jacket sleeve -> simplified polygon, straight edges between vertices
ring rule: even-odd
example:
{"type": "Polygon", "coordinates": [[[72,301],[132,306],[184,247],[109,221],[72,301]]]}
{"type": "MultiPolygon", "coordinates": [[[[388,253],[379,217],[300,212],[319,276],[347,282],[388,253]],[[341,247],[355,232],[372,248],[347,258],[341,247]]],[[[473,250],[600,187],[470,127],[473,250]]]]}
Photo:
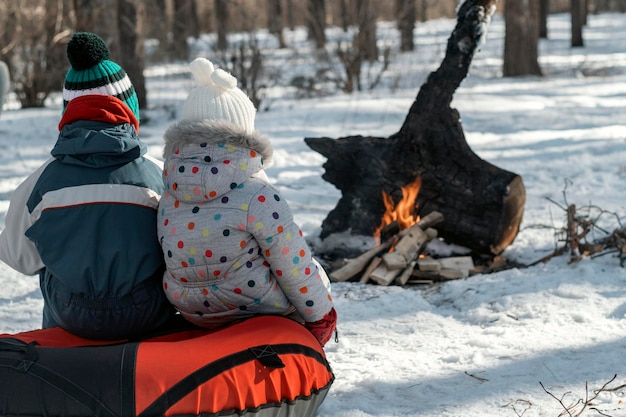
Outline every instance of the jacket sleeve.
{"type": "Polygon", "coordinates": [[[320,265],[313,260],[311,251],[299,227],[294,221],[290,208],[287,203],[272,186],[265,186],[255,195],[250,203],[248,229],[255,237],[261,248],[262,253],[269,265],[272,275],[291,303],[306,322],[314,322],[322,319],[333,308],[333,304],[325,274],[320,265]]]}
{"type": "Polygon", "coordinates": [[[35,275],[44,265],[33,242],[25,236],[26,230],[33,224],[35,220],[28,211],[27,202],[41,174],[41,173],[52,159],[45,164],[32,174],[21,184],[12,193],[9,206],[5,220],[5,228],[0,234],[0,259],[8,265],[19,272],[28,275],[35,275]]]}

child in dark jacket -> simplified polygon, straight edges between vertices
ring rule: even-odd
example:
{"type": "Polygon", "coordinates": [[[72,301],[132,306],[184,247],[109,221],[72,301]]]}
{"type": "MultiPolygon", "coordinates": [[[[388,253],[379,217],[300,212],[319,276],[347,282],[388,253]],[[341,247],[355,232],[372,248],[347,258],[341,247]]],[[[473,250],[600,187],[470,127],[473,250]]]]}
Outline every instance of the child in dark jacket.
{"type": "Polygon", "coordinates": [[[315,261],[299,227],[295,224],[288,203],[269,182],[263,168],[273,153],[269,139],[254,130],[255,108],[247,96],[237,88],[235,78],[202,57],[189,64],[198,86],[189,94],[184,104],[181,120],[170,127],[165,134],[165,164],[163,177],[166,190],[160,203],[158,230],[167,266],[163,281],[167,298],[189,322],[208,328],[221,326],[252,315],[267,314],[291,316],[302,322],[324,346],[334,332],[337,317],[329,291],[331,287],[321,266],[315,261]]]}
{"type": "Polygon", "coordinates": [[[12,194],[4,229],[0,235],[0,259],[16,270],[27,275],[39,274],[41,291],[44,299],[43,328],[60,326],[79,336],[95,339],[124,339],[150,331],[168,320],[173,310],[165,298],[161,285],[164,263],[156,232],[157,205],[163,190],[161,164],[145,155],[147,149],[137,136],[139,128],[139,108],[135,90],[124,70],[115,62],[108,60],[109,50],[102,39],[92,33],[76,33],[67,45],[67,54],[71,67],[66,76],[63,92],[64,110],[59,125],[59,137],[51,152],[52,157],[24,181],[12,194]]]}

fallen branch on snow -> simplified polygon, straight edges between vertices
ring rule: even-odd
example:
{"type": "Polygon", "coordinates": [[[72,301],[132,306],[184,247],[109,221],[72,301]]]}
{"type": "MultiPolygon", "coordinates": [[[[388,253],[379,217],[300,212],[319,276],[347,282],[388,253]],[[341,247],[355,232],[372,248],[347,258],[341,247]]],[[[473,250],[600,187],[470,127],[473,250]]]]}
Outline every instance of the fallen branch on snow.
{"type": "Polygon", "coordinates": [[[581,417],[587,409],[592,410],[603,416],[610,417],[614,417],[611,415],[606,413],[595,406],[593,402],[601,393],[618,391],[626,388],[626,384],[623,384],[613,387],[608,386],[615,381],[618,375],[616,374],[599,389],[593,390],[593,394],[590,398],[589,394],[588,383],[585,383],[585,398],[580,398],[574,402],[567,405],[564,403],[566,396],[572,393],[567,392],[559,398],[545,388],[545,387],[540,381],[539,383],[544,391],[558,402],[564,410],[557,416],[560,417],[568,416],[571,417],[581,417]]]}

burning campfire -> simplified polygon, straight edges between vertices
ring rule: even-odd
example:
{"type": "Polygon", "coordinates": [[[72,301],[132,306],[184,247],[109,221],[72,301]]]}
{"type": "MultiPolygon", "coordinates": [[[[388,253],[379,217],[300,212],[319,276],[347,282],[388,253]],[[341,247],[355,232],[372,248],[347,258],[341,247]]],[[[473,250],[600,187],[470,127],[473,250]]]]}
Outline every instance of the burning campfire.
{"type": "Polygon", "coordinates": [[[417,206],[416,201],[421,185],[421,179],[417,178],[414,182],[402,187],[401,188],[403,198],[395,205],[392,197],[382,190],[383,202],[386,210],[382,217],[380,227],[374,233],[374,237],[378,239],[378,243],[380,243],[381,231],[396,227],[400,230],[406,229],[412,226],[419,221],[420,217],[417,213],[417,206]]]}
{"type": "Polygon", "coordinates": [[[340,269],[331,272],[330,277],[332,281],[344,281],[353,279],[360,273],[359,282],[372,281],[381,285],[389,285],[393,283],[400,285],[410,284],[428,284],[434,282],[467,277],[475,268],[472,256],[458,256],[436,259],[423,254],[429,242],[436,238],[438,234],[434,227],[443,222],[443,214],[435,211],[421,218],[418,213],[418,195],[423,181],[418,177],[415,181],[400,187],[402,196],[399,201],[395,202],[392,195],[382,191],[382,198],[385,208],[379,227],[374,231],[376,246],[356,258],[348,260],[340,269]]]}
{"type": "MultiPolygon", "coordinates": [[[[331,272],[329,276],[331,280],[336,282],[340,281],[355,280],[362,282],[372,281],[381,285],[429,284],[442,281],[467,277],[473,272],[480,272],[475,266],[471,256],[455,256],[436,259],[423,255],[428,243],[437,237],[437,231],[433,228],[443,221],[443,215],[439,212],[433,212],[417,220],[407,228],[403,228],[358,257],[349,260],[340,268],[331,272]]],[[[504,259],[495,259],[490,268],[498,268],[504,259]]],[[[395,208],[390,205],[390,214],[398,210],[398,204],[395,208]]],[[[396,224],[399,220],[393,220],[387,227],[396,224]]],[[[420,187],[411,187],[417,191],[420,187]]]]}

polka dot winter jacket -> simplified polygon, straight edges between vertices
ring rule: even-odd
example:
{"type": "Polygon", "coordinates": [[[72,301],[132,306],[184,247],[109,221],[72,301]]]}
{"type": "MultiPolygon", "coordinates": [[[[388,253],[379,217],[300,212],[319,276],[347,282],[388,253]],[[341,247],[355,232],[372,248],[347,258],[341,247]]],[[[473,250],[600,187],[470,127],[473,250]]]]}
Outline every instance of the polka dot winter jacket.
{"type": "Polygon", "coordinates": [[[268,138],[255,132],[247,133],[231,125],[207,121],[181,121],[171,126],[165,133],[164,166],[163,178],[166,191],[159,204],[158,230],[167,268],[162,282],[169,300],[187,320],[199,326],[212,327],[257,314],[274,314],[287,315],[297,312],[305,322],[321,320],[333,307],[325,274],[312,259],[311,252],[292,216],[289,206],[276,189],[268,182],[262,170],[264,162],[271,157],[272,150],[268,138]]]}

